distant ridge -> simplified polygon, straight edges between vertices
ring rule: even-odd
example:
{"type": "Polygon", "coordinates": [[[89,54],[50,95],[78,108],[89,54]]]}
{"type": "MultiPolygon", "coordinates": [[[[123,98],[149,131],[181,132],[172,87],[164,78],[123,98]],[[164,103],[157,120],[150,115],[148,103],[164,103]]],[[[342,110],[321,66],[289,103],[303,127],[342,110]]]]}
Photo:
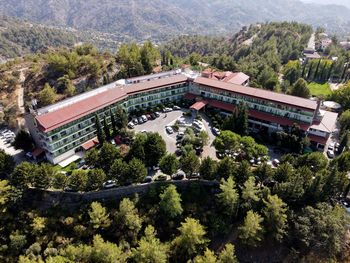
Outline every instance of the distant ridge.
{"type": "Polygon", "coordinates": [[[318,4],[307,4],[297,0],[214,0],[210,1],[194,0],[179,0],[175,1],[163,0],[106,0],[102,1],[94,0],[0,0],[0,13],[41,23],[74,28],[81,30],[94,30],[122,35],[129,39],[142,40],[146,39],[163,40],[167,37],[182,34],[216,34],[231,33],[237,31],[243,26],[258,22],[287,20],[307,23],[317,26],[323,26],[329,31],[341,34],[347,34],[350,30],[350,10],[340,6],[332,5],[326,7],[318,4]]]}

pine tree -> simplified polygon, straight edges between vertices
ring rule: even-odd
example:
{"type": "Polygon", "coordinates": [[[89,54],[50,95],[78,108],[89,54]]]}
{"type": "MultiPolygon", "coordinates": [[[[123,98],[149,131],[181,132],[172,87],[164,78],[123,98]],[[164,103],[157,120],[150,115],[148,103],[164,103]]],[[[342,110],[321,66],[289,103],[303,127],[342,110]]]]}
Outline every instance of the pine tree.
{"type": "Polygon", "coordinates": [[[97,135],[97,137],[99,141],[100,145],[101,145],[105,142],[106,138],[106,136],[101,126],[100,120],[98,115],[96,113],[95,118],[95,124],[97,135]]]}

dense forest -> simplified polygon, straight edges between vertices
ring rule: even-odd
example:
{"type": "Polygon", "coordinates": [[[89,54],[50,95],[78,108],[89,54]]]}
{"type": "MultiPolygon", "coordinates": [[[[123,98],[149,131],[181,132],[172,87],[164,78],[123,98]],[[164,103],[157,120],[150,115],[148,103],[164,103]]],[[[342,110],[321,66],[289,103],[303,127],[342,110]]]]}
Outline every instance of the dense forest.
{"type": "MultiPolygon", "coordinates": [[[[345,261],[349,256],[350,241],[347,232],[350,217],[336,201],[349,191],[350,184],[346,174],[350,166],[350,155],[347,151],[329,164],[327,158],[319,152],[298,156],[289,153],[283,157],[277,170],[264,163],[254,168],[244,159],[265,150],[250,137],[238,135],[230,131],[223,131],[214,142],[216,149],[226,151],[241,150],[241,162],[228,157],[218,161],[208,158],[200,159],[195,152],[191,140],[186,143],[183,154],[178,161],[175,155],[166,153],[165,143],[159,134],[143,133],[136,135],[129,149],[123,151],[108,143],[90,152],[86,158],[87,164],[94,168],[83,170],[72,167],[68,176],[52,165],[23,163],[15,167],[11,157],[0,151],[0,201],[1,206],[0,255],[2,262],[64,262],[186,262],[243,262],[257,261],[270,262],[272,256],[276,261],[299,262],[345,261]],[[146,195],[106,202],[81,203],[80,209],[61,208],[58,204],[50,209],[42,209],[28,206],[32,189],[61,189],[68,186],[71,190],[84,192],[99,190],[106,179],[114,179],[119,186],[140,183],[147,174],[147,167],[159,162],[163,174],[171,174],[179,168],[187,172],[200,172],[201,179],[217,182],[206,186],[195,180],[188,183],[185,189],[166,183],[154,184],[146,195]]],[[[116,130],[120,134],[126,131],[116,130]]]]}

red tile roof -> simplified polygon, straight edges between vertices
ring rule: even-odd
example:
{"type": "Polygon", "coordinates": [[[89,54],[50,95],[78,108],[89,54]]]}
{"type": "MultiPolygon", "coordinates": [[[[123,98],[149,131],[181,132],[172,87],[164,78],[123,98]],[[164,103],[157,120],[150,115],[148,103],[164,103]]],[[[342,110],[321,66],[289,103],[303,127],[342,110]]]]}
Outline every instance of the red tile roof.
{"type": "Polygon", "coordinates": [[[76,102],[77,103],[72,103],[66,106],[42,115],[36,116],[36,120],[39,126],[44,132],[48,132],[71,122],[96,111],[114,103],[122,99],[128,97],[124,89],[120,88],[113,88],[76,102]]]}
{"type": "Polygon", "coordinates": [[[189,79],[184,75],[180,74],[174,76],[157,79],[155,80],[147,81],[135,84],[129,86],[125,86],[124,90],[126,91],[128,95],[136,94],[142,92],[149,90],[158,89],[156,88],[170,86],[179,83],[184,83],[189,79]]]}
{"type": "Polygon", "coordinates": [[[242,72],[235,72],[225,78],[223,81],[226,82],[238,85],[241,85],[247,81],[250,77],[242,72]]]}
{"type": "Polygon", "coordinates": [[[94,138],[88,141],[83,144],[82,143],[82,148],[86,151],[87,151],[92,148],[99,144],[99,141],[97,137],[94,138]]]}
{"type": "Polygon", "coordinates": [[[328,137],[326,138],[314,135],[308,134],[307,137],[308,137],[310,141],[322,144],[322,145],[326,145],[328,140],[328,137]]]}
{"type": "Polygon", "coordinates": [[[36,117],[37,122],[44,132],[48,132],[80,118],[96,111],[112,104],[125,98],[130,94],[134,94],[148,90],[156,89],[160,87],[169,86],[178,83],[183,83],[187,81],[187,77],[183,75],[175,75],[177,76],[168,77],[125,86],[112,88],[100,93],[93,95],[90,97],[86,98],[53,111],[37,116],[36,117]]]}
{"type": "MultiPolygon", "coordinates": [[[[260,120],[268,121],[272,123],[277,123],[284,126],[291,126],[295,123],[299,125],[302,130],[307,131],[310,125],[296,121],[281,117],[261,112],[254,110],[249,110],[249,116],[252,117],[256,118],[260,120]]],[[[224,110],[233,112],[235,109],[235,105],[218,101],[214,100],[208,100],[208,105],[224,110]]]]}
{"type": "Polygon", "coordinates": [[[198,111],[200,110],[208,104],[208,101],[202,100],[203,101],[199,101],[194,104],[190,107],[190,109],[194,109],[198,111]]]}
{"type": "Polygon", "coordinates": [[[317,102],[311,100],[279,93],[274,92],[262,89],[247,87],[242,86],[223,82],[210,79],[202,77],[199,77],[195,79],[194,83],[218,89],[236,93],[246,96],[271,101],[278,103],[292,106],[303,109],[315,111],[317,107],[317,102]]]}

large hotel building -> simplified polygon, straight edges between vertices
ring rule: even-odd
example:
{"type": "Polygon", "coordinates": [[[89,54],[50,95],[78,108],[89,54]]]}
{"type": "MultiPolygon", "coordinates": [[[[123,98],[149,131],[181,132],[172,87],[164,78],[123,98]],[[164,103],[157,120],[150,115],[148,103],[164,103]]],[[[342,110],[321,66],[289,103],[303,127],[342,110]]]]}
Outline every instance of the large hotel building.
{"type": "Polygon", "coordinates": [[[122,84],[115,82],[97,89],[65,100],[47,107],[31,111],[26,118],[27,126],[37,145],[37,153],[45,154],[48,161],[57,164],[96,143],[95,117],[97,113],[102,121],[105,115],[109,122],[110,111],[114,111],[119,104],[129,112],[141,108],[147,108],[163,103],[184,99],[193,100],[192,109],[197,110],[210,106],[219,109],[224,113],[232,112],[237,104],[244,102],[249,108],[249,128],[257,130],[264,127],[271,132],[285,129],[296,123],[304,130],[315,147],[323,149],[336,126],[337,114],[332,112],[321,110],[320,105],[317,101],[301,98],[265,90],[245,86],[201,76],[191,75],[175,71],[129,79],[122,84]]]}

